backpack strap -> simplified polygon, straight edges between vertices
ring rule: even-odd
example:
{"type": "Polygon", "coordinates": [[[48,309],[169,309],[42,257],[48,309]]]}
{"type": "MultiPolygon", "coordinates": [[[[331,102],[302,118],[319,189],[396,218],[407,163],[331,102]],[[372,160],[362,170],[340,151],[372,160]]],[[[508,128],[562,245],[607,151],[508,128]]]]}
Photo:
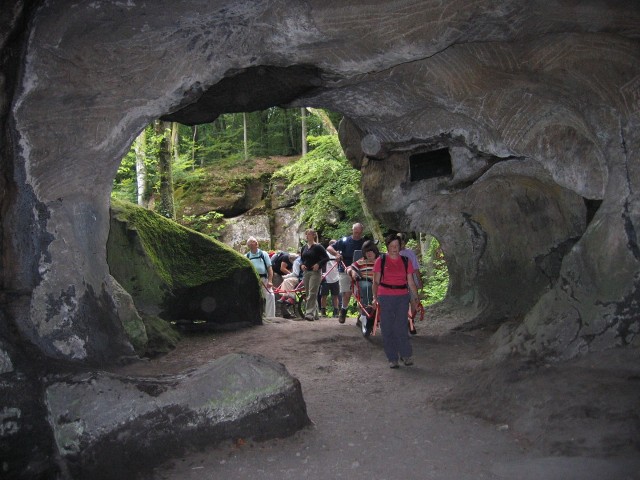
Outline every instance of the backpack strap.
{"type": "MultiPolygon", "coordinates": [[[[260,253],[260,258],[261,258],[264,264],[265,270],[266,273],[263,275],[259,275],[261,276],[268,277],[268,268],[267,263],[264,256],[265,256],[265,252],[259,249],[258,250],[259,255],[260,253]]],[[[246,257],[251,260],[251,252],[246,252],[246,257]]],[[[252,258],[256,258],[258,257],[254,257],[252,258]]]]}
{"type": "Polygon", "coordinates": [[[265,258],[265,256],[266,252],[262,251],[260,251],[261,253],[261,257],[264,264],[265,270],[265,272],[268,272],[268,267],[267,262],[265,258]]]}

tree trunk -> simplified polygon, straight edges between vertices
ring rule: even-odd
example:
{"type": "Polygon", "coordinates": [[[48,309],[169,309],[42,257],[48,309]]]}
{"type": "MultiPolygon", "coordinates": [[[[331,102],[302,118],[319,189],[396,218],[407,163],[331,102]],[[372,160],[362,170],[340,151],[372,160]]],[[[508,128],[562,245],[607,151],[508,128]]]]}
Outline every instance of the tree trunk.
{"type": "Polygon", "coordinates": [[[266,156],[271,149],[271,141],[269,133],[270,129],[269,127],[270,119],[270,115],[271,109],[267,109],[258,113],[258,114],[253,117],[257,119],[259,131],[259,143],[261,151],[260,154],[266,156]]]}
{"type": "Polygon", "coordinates": [[[247,113],[243,112],[243,131],[244,153],[244,158],[246,162],[249,158],[248,147],[248,138],[247,123],[247,119],[246,114],[247,113]]]}
{"type": "Polygon", "coordinates": [[[147,174],[145,162],[146,154],[145,150],[146,144],[146,129],[145,127],[136,139],[134,143],[134,147],[136,162],[136,172],[137,194],[137,204],[144,207],[147,207],[146,194],[147,174]]]}
{"type": "Polygon", "coordinates": [[[155,123],[155,128],[156,134],[160,135],[161,139],[158,151],[158,167],[160,178],[160,204],[157,209],[158,213],[168,218],[175,219],[175,210],[173,192],[172,169],[171,161],[172,153],[170,137],[171,135],[171,123],[157,120],[155,123]]]}
{"type": "Polygon", "coordinates": [[[328,133],[332,135],[336,135],[338,134],[337,130],[334,126],[326,112],[324,110],[315,108],[307,108],[308,111],[317,116],[321,119],[323,126],[328,133]]]}
{"type": "MultiPolygon", "coordinates": [[[[195,170],[196,160],[196,144],[198,137],[198,129],[196,124],[192,128],[193,133],[192,138],[192,170],[195,170]]],[[[201,166],[203,166],[202,164],[201,162],[201,166]]]]}
{"type": "Polygon", "coordinates": [[[287,151],[286,155],[295,155],[301,151],[301,147],[298,140],[298,117],[293,110],[285,109],[286,114],[285,135],[287,135],[287,151]]]}
{"type": "Polygon", "coordinates": [[[301,138],[301,149],[303,157],[308,153],[307,136],[307,129],[306,108],[301,106],[301,131],[302,129],[301,138]]]}
{"type": "Polygon", "coordinates": [[[178,136],[179,131],[178,126],[180,125],[176,122],[171,122],[171,138],[170,142],[172,155],[173,153],[174,162],[178,162],[179,158],[179,134],[178,136]]]}
{"type": "Polygon", "coordinates": [[[293,136],[293,129],[294,117],[288,109],[283,110],[282,135],[285,140],[285,144],[283,150],[283,155],[292,155],[295,151],[295,140],[293,136]]]}

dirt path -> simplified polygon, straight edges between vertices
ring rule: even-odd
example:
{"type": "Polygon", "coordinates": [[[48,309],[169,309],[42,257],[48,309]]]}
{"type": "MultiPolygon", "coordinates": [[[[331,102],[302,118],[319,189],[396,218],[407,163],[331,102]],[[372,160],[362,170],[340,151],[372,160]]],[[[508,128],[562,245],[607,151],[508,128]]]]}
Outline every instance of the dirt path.
{"type": "MultiPolygon", "coordinates": [[[[149,478],[154,480],[193,479],[365,479],[369,480],[396,479],[563,479],[640,479],[640,462],[630,459],[593,459],[578,457],[548,457],[535,450],[527,439],[520,438],[506,425],[493,423],[436,408],[437,403],[463,378],[468,377],[486,354],[487,335],[482,333],[443,333],[442,326],[426,322],[418,323],[418,336],[412,337],[415,365],[394,370],[388,368],[382,349],[381,335],[364,339],[352,320],[340,326],[334,318],[313,322],[273,319],[264,325],[234,333],[189,336],[172,354],[151,362],[144,369],[165,373],[177,372],[231,352],[245,352],[263,355],[283,363],[292,375],[300,379],[309,416],[315,425],[288,438],[261,442],[238,440],[160,464],[149,478]]],[[[133,367],[128,373],[137,373],[133,367]]]]}

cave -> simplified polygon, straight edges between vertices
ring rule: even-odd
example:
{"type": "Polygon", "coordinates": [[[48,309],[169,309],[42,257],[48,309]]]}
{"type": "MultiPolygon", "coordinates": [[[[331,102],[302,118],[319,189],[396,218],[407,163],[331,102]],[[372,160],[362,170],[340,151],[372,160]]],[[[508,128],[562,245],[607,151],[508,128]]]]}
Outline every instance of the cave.
{"type": "MultiPolygon", "coordinates": [[[[83,468],[79,444],[60,440],[84,420],[59,414],[67,430],[52,431],[47,411],[54,403],[50,396],[68,384],[65,376],[81,372],[83,389],[103,384],[131,392],[129,384],[104,375],[102,369],[136,356],[120,321],[127,313],[127,296],[109,273],[106,257],[111,183],[123,154],[143,127],[158,117],[195,125],[225,112],[248,111],[274,105],[327,108],[345,115],[339,130],[341,144],[353,167],[362,171],[362,188],[370,210],[386,225],[396,230],[430,232],[440,240],[450,274],[449,293],[436,314],[458,319],[456,327],[497,329],[488,363],[518,356],[550,363],[622,351],[636,353],[640,345],[640,9],[635,1],[588,2],[560,1],[441,2],[427,7],[421,2],[301,2],[197,1],[140,3],[18,0],[0,13],[0,126],[2,130],[0,190],[0,366],[3,425],[0,446],[17,460],[2,466],[11,479],[36,471],[45,479],[55,457],[58,468],[83,468]]],[[[289,405],[268,405],[272,412],[295,410],[299,386],[288,382],[289,405]]],[[[168,382],[135,390],[153,396],[173,389],[168,382]]],[[[268,375],[280,375],[278,366],[260,364],[268,375]]],[[[298,423],[280,425],[288,433],[304,423],[301,412],[298,423]]]]}

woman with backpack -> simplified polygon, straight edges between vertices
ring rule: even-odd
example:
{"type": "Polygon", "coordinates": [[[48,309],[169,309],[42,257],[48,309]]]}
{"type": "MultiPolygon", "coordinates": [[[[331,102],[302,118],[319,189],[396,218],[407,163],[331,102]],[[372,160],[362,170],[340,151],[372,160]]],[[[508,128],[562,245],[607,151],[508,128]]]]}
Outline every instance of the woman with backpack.
{"type": "Polygon", "coordinates": [[[407,320],[410,303],[416,309],[419,301],[417,290],[413,276],[414,268],[407,258],[400,255],[400,239],[394,234],[386,237],[385,242],[388,253],[380,255],[374,265],[373,300],[379,310],[384,350],[388,360],[390,368],[399,368],[399,359],[407,366],[413,365],[412,354],[412,349],[407,332],[407,320]]]}

